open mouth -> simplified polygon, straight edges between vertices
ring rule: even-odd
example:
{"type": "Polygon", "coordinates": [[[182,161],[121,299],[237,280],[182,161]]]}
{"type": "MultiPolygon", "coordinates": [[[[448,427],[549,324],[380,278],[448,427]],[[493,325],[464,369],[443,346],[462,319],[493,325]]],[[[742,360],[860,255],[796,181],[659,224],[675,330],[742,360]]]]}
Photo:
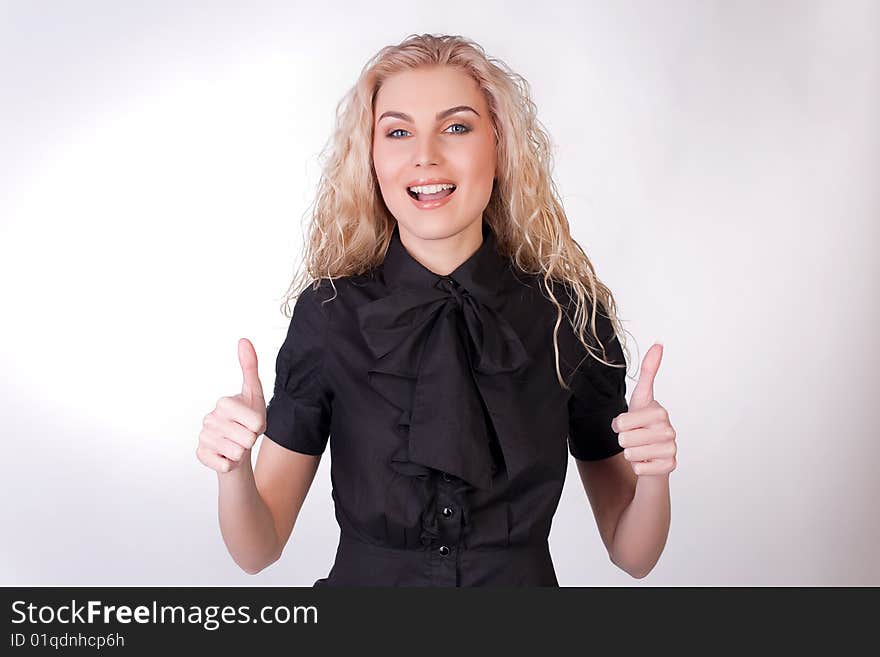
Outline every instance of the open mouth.
{"type": "Polygon", "coordinates": [[[441,199],[450,196],[457,188],[454,184],[453,186],[435,193],[426,194],[424,193],[415,193],[409,188],[405,189],[411,198],[421,202],[441,199]]]}

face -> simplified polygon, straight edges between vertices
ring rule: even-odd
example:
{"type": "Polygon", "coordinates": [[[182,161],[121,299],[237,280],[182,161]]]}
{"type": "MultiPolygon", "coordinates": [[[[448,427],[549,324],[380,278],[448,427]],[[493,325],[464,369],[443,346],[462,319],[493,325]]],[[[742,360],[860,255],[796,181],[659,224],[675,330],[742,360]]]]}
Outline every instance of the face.
{"type": "Polygon", "coordinates": [[[374,107],[373,163],[384,202],[397,221],[401,231],[423,239],[435,239],[457,234],[476,223],[478,227],[491,195],[496,169],[496,145],[486,101],[475,80],[465,73],[451,67],[432,67],[398,73],[386,79],[377,94],[374,107]],[[406,188],[431,179],[447,180],[456,186],[453,193],[446,198],[417,202],[406,188]]]}

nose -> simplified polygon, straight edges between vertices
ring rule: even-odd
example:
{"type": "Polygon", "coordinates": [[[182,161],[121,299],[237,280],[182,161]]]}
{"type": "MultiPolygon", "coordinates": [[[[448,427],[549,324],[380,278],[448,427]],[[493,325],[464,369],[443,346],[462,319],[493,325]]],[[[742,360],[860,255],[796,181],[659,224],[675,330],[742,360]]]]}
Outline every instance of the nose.
{"type": "Polygon", "coordinates": [[[417,138],[417,144],[415,154],[415,165],[420,166],[438,165],[438,161],[437,148],[436,143],[432,136],[422,138],[417,138]]]}

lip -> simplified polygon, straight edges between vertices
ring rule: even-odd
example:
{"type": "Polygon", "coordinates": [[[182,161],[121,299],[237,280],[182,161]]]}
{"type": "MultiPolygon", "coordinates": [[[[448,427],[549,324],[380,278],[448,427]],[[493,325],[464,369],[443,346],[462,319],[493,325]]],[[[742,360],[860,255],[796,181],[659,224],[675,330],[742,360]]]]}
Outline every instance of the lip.
{"type": "Polygon", "coordinates": [[[445,184],[443,183],[452,184],[458,186],[455,182],[448,179],[436,178],[427,178],[421,179],[413,180],[407,183],[405,187],[408,187],[435,184],[445,184]]]}
{"type": "MultiPolygon", "coordinates": [[[[446,204],[454,195],[458,189],[457,184],[455,188],[449,195],[439,199],[424,201],[419,201],[411,196],[407,190],[403,191],[406,195],[417,208],[424,210],[436,209],[446,204]]],[[[412,183],[415,184],[433,184],[431,183],[412,183]]]]}

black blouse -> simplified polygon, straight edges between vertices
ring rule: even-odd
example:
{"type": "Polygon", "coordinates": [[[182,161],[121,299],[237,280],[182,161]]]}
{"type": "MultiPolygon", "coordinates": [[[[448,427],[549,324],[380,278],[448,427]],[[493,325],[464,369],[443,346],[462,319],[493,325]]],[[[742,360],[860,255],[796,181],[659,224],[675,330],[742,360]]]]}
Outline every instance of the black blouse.
{"type": "MultiPolygon", "coordinates": [[[[383,264],[364,275],[333,279],[322,279],[316,291],[309,285],[297,298],[287,334],[277,356],[274,394],[268,405],[266,437],[293,451],[317,455],[330,443],[332,495],[341,535],[330,575],[315,582],[317,586],[558,586],[547,540],[565,479],[568,451],[579,460],[596,460],[622,452],[610,421],[627,410],[625,369],[608,367],[588,356],[564,315],[559,326],[560,370],[573,390],[563,390],[556,379],[553,343],[556,308],[541,292],[538,276],[526,274],[497,252],[494,234],[484,221],[482,245],[449,276],[436,275],[413,258],[403,246],[396,226],[383,264]]],[[[624,363],[624,356],[608,319],[597,314],[597,326],[609,362],[624,363]]],[[[561,284],[553,287],[558,300],[571,307],[561,284]]]]}

